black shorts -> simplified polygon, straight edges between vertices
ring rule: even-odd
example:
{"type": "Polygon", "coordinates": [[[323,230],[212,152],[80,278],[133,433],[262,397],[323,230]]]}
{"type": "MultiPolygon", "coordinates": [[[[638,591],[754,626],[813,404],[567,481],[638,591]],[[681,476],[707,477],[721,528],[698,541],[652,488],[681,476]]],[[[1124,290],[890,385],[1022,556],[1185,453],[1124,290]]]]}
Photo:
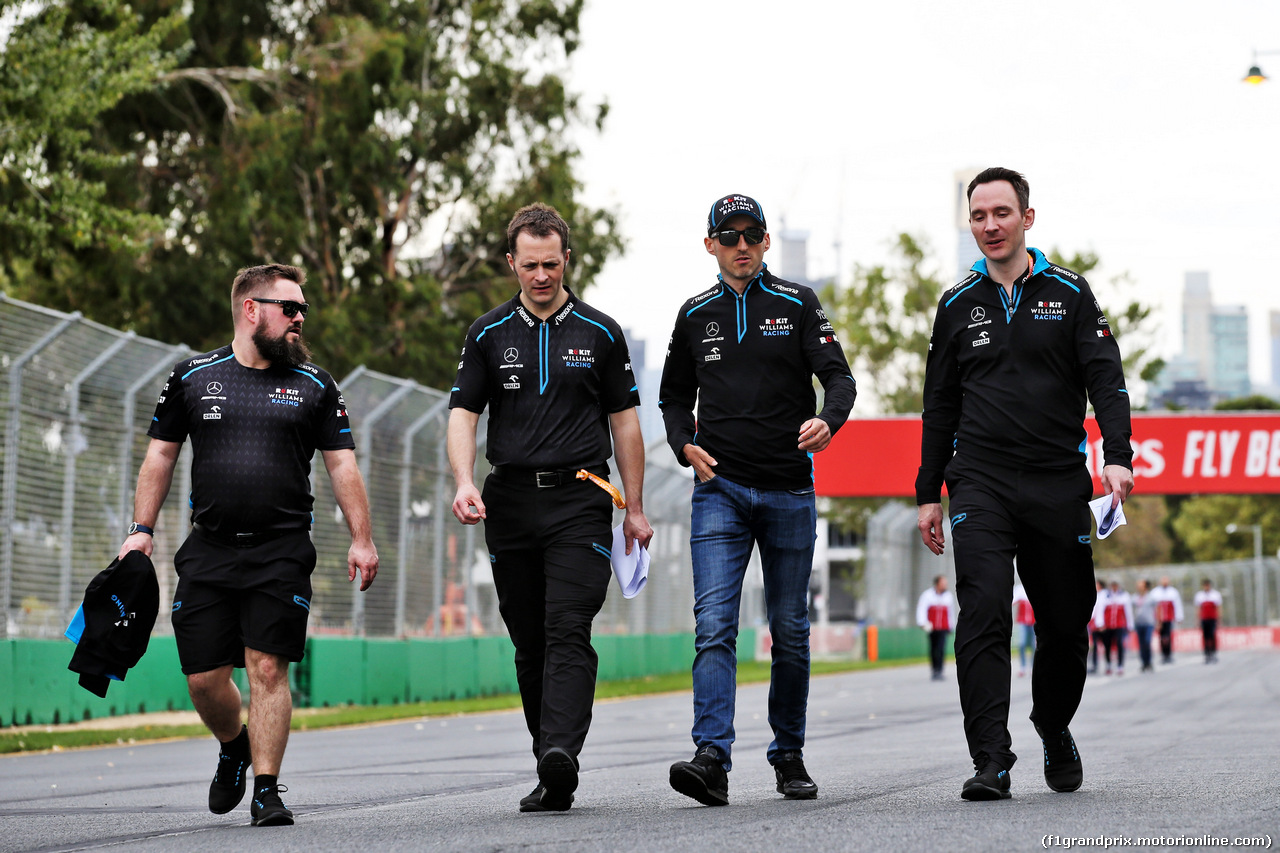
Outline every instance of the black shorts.
{"type": "Polygon", "coordinates": [[[245,667],[245,647],[297,661],[303,658],[312,590],[310,578],[316,563],[316,551],[307,531],[301,529],[250,547],[233,547],[192,532],[173,558],[178,579],[171,618],[183,673],[190,675],[229,665],[245,667]]]}

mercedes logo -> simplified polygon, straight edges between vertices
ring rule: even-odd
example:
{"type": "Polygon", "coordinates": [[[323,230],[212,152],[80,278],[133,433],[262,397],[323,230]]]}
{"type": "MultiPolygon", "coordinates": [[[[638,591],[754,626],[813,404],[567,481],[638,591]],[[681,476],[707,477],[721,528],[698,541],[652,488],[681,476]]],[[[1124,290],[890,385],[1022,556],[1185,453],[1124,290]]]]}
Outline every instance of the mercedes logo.
{"type": "Polygon", "coordinates": [[[709,337],[713,337],[719,334],[719,328],[718,323],[714,322],[710,322],[706,328],[706,332],[709,337]]]}
{"type": "Polygon", "coordinates": [[[504,353],[504,358],[506,362],[511,363],[515,361],[518,357],[518,352],[516,348],[512,347],[506,349],[504,353]]]}
{"type": "Polygon", "coordinates": [[[971,313],[971,319],[976,322],[985,319],[985,310],[980,306],[974,308],[971,313]]]}
{"type": "Polygon", "coordinates": [[[222,393],[223,387],[220,382],[214,382],[210,382],[207,386],[207,393],[213,395],[222,393]]]}

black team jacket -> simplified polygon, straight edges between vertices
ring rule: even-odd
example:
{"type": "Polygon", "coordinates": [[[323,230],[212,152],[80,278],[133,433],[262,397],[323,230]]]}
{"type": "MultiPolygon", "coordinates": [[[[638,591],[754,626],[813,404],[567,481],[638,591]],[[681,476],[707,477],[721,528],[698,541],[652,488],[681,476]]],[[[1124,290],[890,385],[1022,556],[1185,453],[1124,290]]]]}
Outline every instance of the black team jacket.
{"type": "Polygon", "coordinates": [[[939,503],[945,467],[954,455],[1007,470],[1065,470],[1085,464],[1087,440],[1084,424],[1087,402],[1091,400],[1104,442],[1104,463],[1132,467],[1130,408],[1119,348],[1109,325],[1086,280],[1076,272],[1051,264],[1039,250],[1030,248],[1028,271],[1015,285],[1010,299],[1003,286],[988,277],[985,258],[973,266],[974,273],[944,293],[940,299],[930,341],[925,380],[921,464],[916,482],[917,504],[939,503]]]}
{"type": "Polygon", "coordinates": [[[147,648],[151,632],[158,614],[159,590],[153,563],[143,552],[135,550],[115,560],[88,584],[83,602],[66,632],[66,636],[78,644],[67,668],[80,674],[79,684],[99,697],[105,697],[110,680],[123,681],[127,670],[137,664],[147,648]]]}
{"type": "Polygon", "coordinates": [[[669,443],[681,465],[690,465],[683,452],[684,444],[696,444],[717,460],[716,474],[736,484],[759,489],[800,489],[813,487],[813,456],[797,449],[800,425],[815,416],[816,397],[811,378],[816,375],[825,390],[823,409],[816,415],[827,423],[833,436],[845,422],[856,398],[856,385],[835,333],[813,289],[774,277],[765,266],[740,295],[721,280],[714,287],[686,301],[677,316],[661,380],[660,402],[669,443]]]}

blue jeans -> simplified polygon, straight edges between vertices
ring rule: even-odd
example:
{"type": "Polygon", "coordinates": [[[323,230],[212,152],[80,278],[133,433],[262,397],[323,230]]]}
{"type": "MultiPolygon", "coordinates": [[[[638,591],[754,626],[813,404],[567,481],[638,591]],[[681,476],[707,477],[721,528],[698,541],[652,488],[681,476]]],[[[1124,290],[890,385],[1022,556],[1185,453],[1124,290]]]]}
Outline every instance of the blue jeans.
{"type": "Polygon", "coordinates": [[[696,655],[693,665],[694,712],[693,739],[697,749],[713,745],[724,757],[725,770],[730,769],[736,694],[736,646],[742,586],[754,543],[760,549],[767,615],[772,639],[772,661],[768,719],[775,736],[766,756],[772,764],[780,752],[803,750],[810,668],[807,596],[815,542],[816,512],[814,489],[767,490],[744,487],[719,476],[695,485],[692,501],[691,548],[695,599],[696,655]]]}

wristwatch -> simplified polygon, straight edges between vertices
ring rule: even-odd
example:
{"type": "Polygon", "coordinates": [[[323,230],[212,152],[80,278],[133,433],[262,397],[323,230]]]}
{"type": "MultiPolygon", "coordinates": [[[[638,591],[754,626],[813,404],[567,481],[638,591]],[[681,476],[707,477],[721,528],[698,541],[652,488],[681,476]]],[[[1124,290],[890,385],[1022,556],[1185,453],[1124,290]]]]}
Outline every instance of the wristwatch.
{"type": "Polygon", "coordinates": [[[134,520],[129,526],[128,531],[128,535],[132,535],[136,533],[142,533],[154,536],[154,532],[153,528],[140,524],[134,520]]]}

